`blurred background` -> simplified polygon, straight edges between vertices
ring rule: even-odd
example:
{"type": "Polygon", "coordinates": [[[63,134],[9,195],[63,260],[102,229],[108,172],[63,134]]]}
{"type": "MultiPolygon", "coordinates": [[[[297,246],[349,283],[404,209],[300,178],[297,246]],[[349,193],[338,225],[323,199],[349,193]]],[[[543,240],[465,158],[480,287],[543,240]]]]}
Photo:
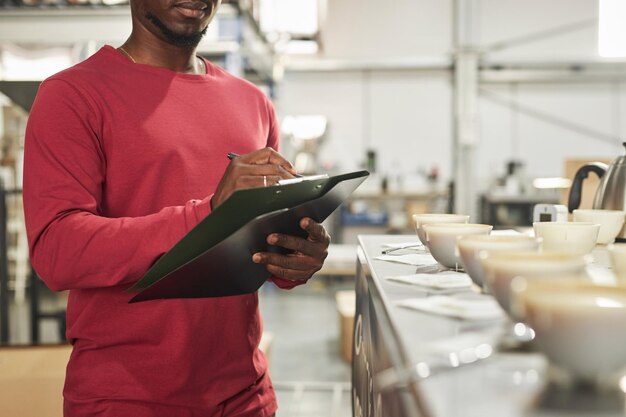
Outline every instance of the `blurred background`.
{"type": "MultiPolygon", "coordinates": [[[[201,55],[259,86],[275,102],[282,129],[282,151],[302,173],[338,173],[367,168],[373,175],[326,223],[334,239],[328,261],[316,280],[287,294],[267,285],[260,292],[267,333],[266,348],[285,415],[348,415],[350,371],[342,346],[351,313],[357,238],[358,234],[413,234],[411,214],[423,212],[461,212],[470,214],[473,221],[492,224],[497,228],[530,226],[535,203],[564,204],[576,169],[589,161],[609,162],[625,152],[622,144],[626,127],[626,68],[623,26],[626,11],[621,1],[605,0],[387,0],[225,0],[198,49],[201,55]],[[318,404],[318,394],[329,400],[333,410],[317,410],[301,404],[318,404]]],[[[64,295],[50,293],[31,271],[23,222],[21,187],[24,131],[32,102],[41,80],[90,56],[103,45],[121,46],[131,31],[127,0],[0,0],[0,343],[7,345],[63,343],[64,295]]],[[[590,207],[597,181],[592,174],[584,186],[582,207],[590,207]]]]}

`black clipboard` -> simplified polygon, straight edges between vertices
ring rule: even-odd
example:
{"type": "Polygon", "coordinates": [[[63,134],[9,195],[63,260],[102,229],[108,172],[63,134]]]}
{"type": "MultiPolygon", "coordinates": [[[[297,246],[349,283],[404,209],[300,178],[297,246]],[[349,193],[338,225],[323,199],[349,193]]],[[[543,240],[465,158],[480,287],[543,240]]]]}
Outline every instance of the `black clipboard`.
{"type": "Polygon", "coordinates": [[[271,276],[264,266],[251,262],[252,254],[262,251],[279,251],[283,248],[273,247],[266,243],[266,236],[275,232],[305,237],[306,233],[299,226],[300,218],[309,217],[318,222],[324,221],[370,174],[366,171],[357,171],[321,179],[305,180],[297,183],[239,190],[235,192],[221,205],[192,229],[170,250],[158,259],[142,278],[127,291],[137,292],[129,303],[158,299],[220,297],[246,294],[256,291],[271,276]]]}

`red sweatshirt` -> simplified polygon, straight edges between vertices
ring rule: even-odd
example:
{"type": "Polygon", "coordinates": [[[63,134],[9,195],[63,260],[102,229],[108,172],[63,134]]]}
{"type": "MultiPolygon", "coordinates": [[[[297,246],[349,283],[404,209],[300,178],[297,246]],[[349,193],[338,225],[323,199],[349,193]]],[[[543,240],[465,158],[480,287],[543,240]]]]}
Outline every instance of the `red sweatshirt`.
{"type": "MultiPolygon", "coordinates": [[[[164,300],[127,304],[132,295],[123,291],[142,276],[154,262],[211,211],[209,201],[227,165],[227,152],[245,153],[267,146],[277,148],[279,131],[272,105],[256,87],[207,62],[207,75],[181,74],[162,68],[133,63],[109,45],[90,58],[42,83],[28,122],[25,150],[24,203],[31,258],[37,272],[52,290],[70,290],[67,312],[67,337],[74,347],[68,367],[64,391],[66,416],[166,416],[271,415],[276,409],[275,396],[266,372],[266,361],[258,346],[262,330],[257,294],[210,299],[164,300]]],[[[292,287],[291,283],[275,280],[280,287],[292,287]]]]}

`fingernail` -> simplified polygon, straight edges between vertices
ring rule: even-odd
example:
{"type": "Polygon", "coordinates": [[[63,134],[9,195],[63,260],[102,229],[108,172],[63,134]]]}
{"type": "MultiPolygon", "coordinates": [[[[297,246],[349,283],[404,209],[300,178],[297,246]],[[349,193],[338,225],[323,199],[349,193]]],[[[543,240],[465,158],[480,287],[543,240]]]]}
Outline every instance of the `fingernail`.
{"type": "Polygon", "coordinates": [[[275,235],[269,235],[267,241],[270,244],[276,244],[278,241],[278,237],[275,235]]]}
{"type": "Polygon", "coordinates": [[[257,253],[253,255],[252,259],[254,263],[260,263],[262,259],[261,255],[257,253]]]}

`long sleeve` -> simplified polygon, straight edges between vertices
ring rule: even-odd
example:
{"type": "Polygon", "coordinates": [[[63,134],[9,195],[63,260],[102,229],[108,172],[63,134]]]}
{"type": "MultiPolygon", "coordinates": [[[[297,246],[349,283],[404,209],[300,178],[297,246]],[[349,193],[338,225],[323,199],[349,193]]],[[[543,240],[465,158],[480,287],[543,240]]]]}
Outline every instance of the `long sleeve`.
{"type": "MultiPolygon", "coordinates": [[[[267,381],[267,364],[258,347],[262,331],[257,293],[231,297],[155,300],[129,304],[132,295],[124,291],[150,268],[156,260],[210,213],[210,200],[228,166],[227,152],[247,153],[268,146],[271,128],[265,96],[259,89],[205,60],[206,74],[179,73],[162,67],[134,63],[108,44],[86,60],[55,75],[42,83],[27,126],[25,157],[24,200],[28,236],[33,265],[51,289],[70,289],[66,313],[67,327],[66,338],[74,347],[67,369],[64,391],[65,410],[68,414],[97,415],[108,399],[119,415],[211,414],[258,381],[267,381]]],[[[254,399],[255,404],[270,404],[269,415],[276,407],[270,386],[254,399]]],[[[207,270],[202,279],[225,279],[215,271],[207,270]]]]}
{"type": "Polygon", "coordinates": [[[102,115],[81,92],[64,81],[52,80],[44,83],[41,87],[28,122],[25,144],[24,207],[31,260],[37,272],[52,290],[103,287],[129,284],[140,278],[156,259],[170,248],[188,231],[210,212],[210,194],[201,200],[190,200],[181,205],[166,207],[152,214],[136,217],[108,218],[103,213],[103,194],[107,186],[106,180],[107,160],[101,136],[103,123],[102,115]]]}

